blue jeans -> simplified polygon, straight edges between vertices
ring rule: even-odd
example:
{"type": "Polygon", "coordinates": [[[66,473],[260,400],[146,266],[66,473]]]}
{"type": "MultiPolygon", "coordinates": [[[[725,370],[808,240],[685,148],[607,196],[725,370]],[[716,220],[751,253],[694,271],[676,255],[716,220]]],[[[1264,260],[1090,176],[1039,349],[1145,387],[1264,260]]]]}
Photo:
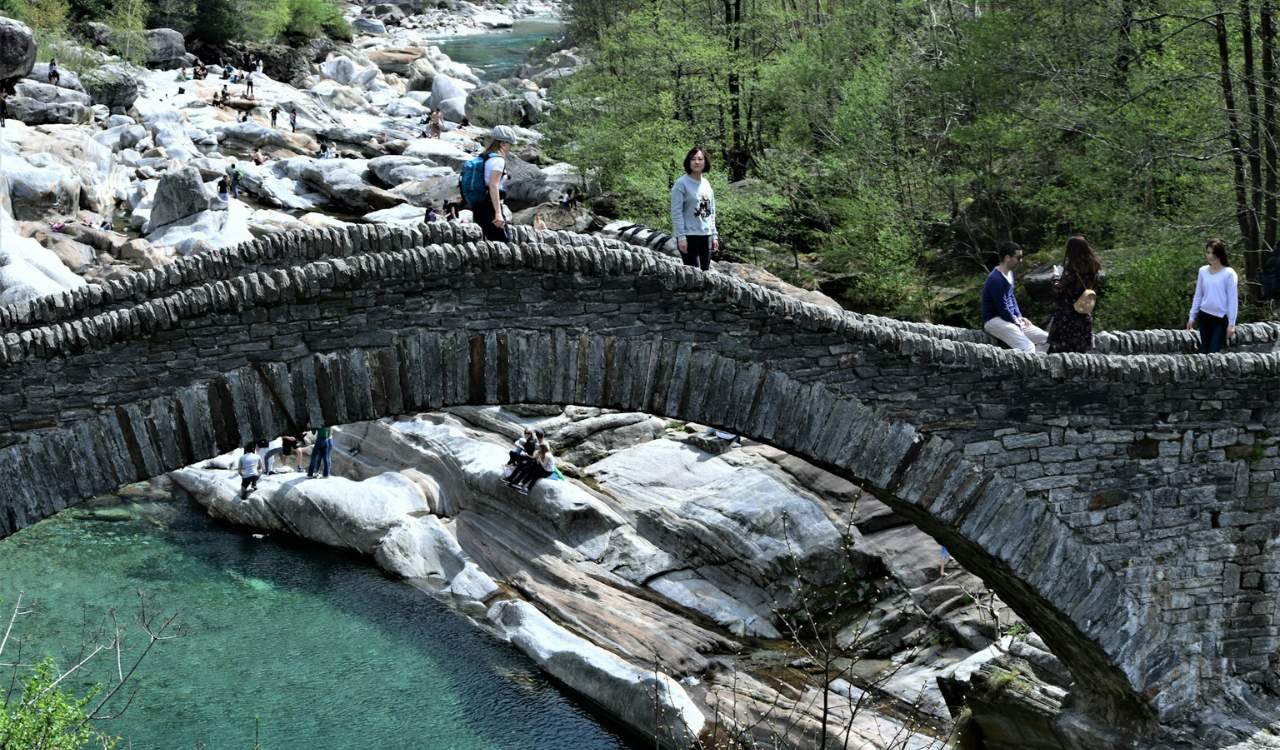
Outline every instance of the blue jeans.
{"type": "Polygon", "coordinates": [[[1227,335],[1228,321],[1226,317],[1213,316],[1200,311],[1195,318],[1199,329],[1201,341],[1200,350],[1202,354],[1214,353],[1219,351],[1227,345],[1227,335]]]}
{"type": "Polygon", "coordinates": [[[330,477],[331,467],[332,438],[318,441],[313,448],[310,459],[308,471],[308,476],[314,476],[320,469],[323,464],[323,477],[330,477]]]}

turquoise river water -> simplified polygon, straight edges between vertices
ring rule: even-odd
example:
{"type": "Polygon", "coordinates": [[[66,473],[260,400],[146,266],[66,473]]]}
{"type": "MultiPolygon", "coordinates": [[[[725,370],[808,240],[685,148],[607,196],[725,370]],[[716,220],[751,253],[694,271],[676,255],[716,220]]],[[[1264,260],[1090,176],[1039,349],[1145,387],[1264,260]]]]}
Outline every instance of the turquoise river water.
{"type": "Polygon", "coordinates": [[[530,49],[547,39],[559,37],[563,26],[553,18],[533,17],[516,21],[513,28],[480,34],[441,38],[432,40],[450,58],[478,69],[482,78],[488,81],[494,81],[513,74],[526,59],[530,49]]]}
{"type": "MultiPolygon", "coordinates": [[[[36,611],[19,619],[14,632],[26,638],[20,661],[28,664],[36,654],[53,654],[61,666],[73,663],[112,607],[129,627],[125,651],[136,654],[146,639],[133,624],[139,613],[137,591],[145,592],[149,612],[178,613],[179,638],[157,644],[131,683],[138,693],[122,718],[97,724],[138,750],[196,748],[236,750],[253,748],[257,716],[262,750],[326,750],[331,748],[468,749],[526,748],[580,750],[626,747],[626,742],[553,685],[521,654],[407,583],[390,580],[369,561],[339,551],[278,538],[256,539],[249,533],[210,520],[193,500],[135,496],[77,507],[0,541],[0,607],[6,623],[19,592],[36,611]]],[[[78,689],[109,680],[114,661],[102,660],[73,684],[78,689]]],[[[0,660],[10,664],[19,653],[11,642],[0,660]]]]}

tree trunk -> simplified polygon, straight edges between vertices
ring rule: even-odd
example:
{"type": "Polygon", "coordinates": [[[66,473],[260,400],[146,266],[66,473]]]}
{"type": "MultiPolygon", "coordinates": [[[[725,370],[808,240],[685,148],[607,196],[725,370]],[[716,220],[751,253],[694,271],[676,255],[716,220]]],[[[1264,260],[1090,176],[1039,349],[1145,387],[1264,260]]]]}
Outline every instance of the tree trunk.
{"type": "Polygon", "coordinates": [[[1255,248],[1259,246],[1261,234],[1259,219],[1263,210],[1263,181],[1261,143],[1262,120],[1259,111],[1254,50],[1251,6],[1249,0],[1240,0],[1243,68],[1243,84],[1248,112],[1249,147],[1247,154],[1249,170],[1247,177],[1251,204],[1250,229],[1246,246],[1255,248]]]}
{"type": "Polygon", "coordinates": [[[1228,122],[1228,136],[1231,147],[1234,172],[1233,179],[1236,198],[1236,213],[1241,233],[1246,245],[1246,255],[1252,251],[1249,228],[1254,222],[1247,192],[1242,140],[1231,75],[1231,70],[1225,14],[1220,12],[1215,19],[1214,25],[1216,34],[1220,68],[1220,80],[1228,122]]]}
{"type": "Polygon", "coordinates": [[[1277,237],[1277,96],[1275,58],[1275,30],[1271,0],[1262,0],[1260,12],[1260,25],[1262,62],[1264,112],[1263,118],[1264,140],[1265,203],[1263,212],[1265,232],[1263,241],[1255,244],[1245,260],[1248,295],[1251,300],[1258,298],[1263,253],[1274,251],[1277,237]]]}

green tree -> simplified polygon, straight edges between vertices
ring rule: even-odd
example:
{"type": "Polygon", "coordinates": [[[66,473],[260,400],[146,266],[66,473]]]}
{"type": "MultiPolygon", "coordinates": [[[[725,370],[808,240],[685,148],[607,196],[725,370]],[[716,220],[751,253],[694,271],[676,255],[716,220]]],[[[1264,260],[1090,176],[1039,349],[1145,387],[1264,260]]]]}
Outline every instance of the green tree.
{"type": "Polygon", "coordinates": [[[112,43],[119,54],[125,59],[136,64],[145,63],[149,52],[148,40],[145,33],[147,20],[151,11],[148,0],[115,0],[111,12],[105,21],[113,30],[112,43]]]}
{"type": "Polygon", "coordinates": [[[44,748],[48,750],[79,750],[92,746],[108,749],[116,747],[118,739],[97,731],[89,725],[90,705],[102,688],[96,687],[84,696],[76,697],[60,686],[61,675],[55,667],[52,659],[46,658],[37,663],[22,685],[22,693],[16,700],[6,701],[0,709],[0,748],[44,748]]]}

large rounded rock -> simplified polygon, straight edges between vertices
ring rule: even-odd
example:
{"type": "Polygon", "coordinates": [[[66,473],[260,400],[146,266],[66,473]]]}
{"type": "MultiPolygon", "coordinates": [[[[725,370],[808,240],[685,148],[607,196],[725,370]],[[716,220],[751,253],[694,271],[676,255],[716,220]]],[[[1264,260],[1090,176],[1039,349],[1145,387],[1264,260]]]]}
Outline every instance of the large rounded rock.
{"type": "Polygon", "coordinates": [[[514,95],[498,83],[491,83],[475,89],[466,97],[465,114],[473,124],[488,127],[497,125],[524,124],[524,100],[514,95]]]}
{"type": "Polygon", "coordinates": [[[438,74],[433,77],[431,91],[431,108],[441,110],[445,119],[453,121],[460,121],[467,116],[467,103],[468,97],[466,89],[457,81],[446,75],[438,74]]]}
{"type": "Polygon", "coordinates": [[[159,228],[209,209],[210,200],[205,188],[200,171],[195,166],[186,166],[179,169],[169,171],[161,177],[155,195],[147,232],[149,233],[159,228]]]}
{"type": "Polygon", "coordinates": [[[127,65],[120,64],[108,64],[84,76],[82,82],[95,104],[101,104],[108,107],[113,114],[121,114],[127,111],[138,98],[138,80],[127,65]]]}
{"type": "Polygon", "coordinates": [[[91,111],[87,106],[73,102],[47,102],[25,97],[13,97],[8,100],[8,116],[29,125],[64,124],[81,124],[89,122],[91,118],[91,111]]]}
{"type": "Polygon", "coordinates": [[[145,31],[149,49],[146,64],[164,69],[175,69],[186,65],[186,53],[184,38],[181,33],[175,30],[166,28],[158,28],[145,31]]]}
{"type": "Polygon", "coordinates": [[[15,97],[20,98],[24,97],[45,103],[74,103],[87,107],[91,104],[90,97],[83,93],[70,89],[30,80],[24,80],[15,85],[14,90],[15,97]]]}
{"type": "Polygon", "coordinates": [[[31,72],[36,59],[36,44],[32,30],[26,25],[10,18],[0,17],[0,81],[25,77],[31,72]]]}
{"type": "Polygon", "coordinates": [[[408,91],[430,92],[436,72],[435,67],[428,58],[422,57],[412,62],[402,75],[408,91]]]}
{"type": "Polygon", "coordinates": [[[78,210],[82,181],[73,169],[58,162],[48,154],[37,153],[24,157],[5,155],[4,172],[8,180],[14,218],[21,220],[52,220],[74,216],[78,210]]]}
{"type": "MultiPolygon", "coordinates": [[[[75,72],[65,69],[59,69],[59,77],[56,87],[64,89],[69,89],[77,92],[84,93],[84,88],[75,72]]],[[[28,78],[33,81],[43,83],[48,82],[48,62],[36,62],[28,78]]]]}

